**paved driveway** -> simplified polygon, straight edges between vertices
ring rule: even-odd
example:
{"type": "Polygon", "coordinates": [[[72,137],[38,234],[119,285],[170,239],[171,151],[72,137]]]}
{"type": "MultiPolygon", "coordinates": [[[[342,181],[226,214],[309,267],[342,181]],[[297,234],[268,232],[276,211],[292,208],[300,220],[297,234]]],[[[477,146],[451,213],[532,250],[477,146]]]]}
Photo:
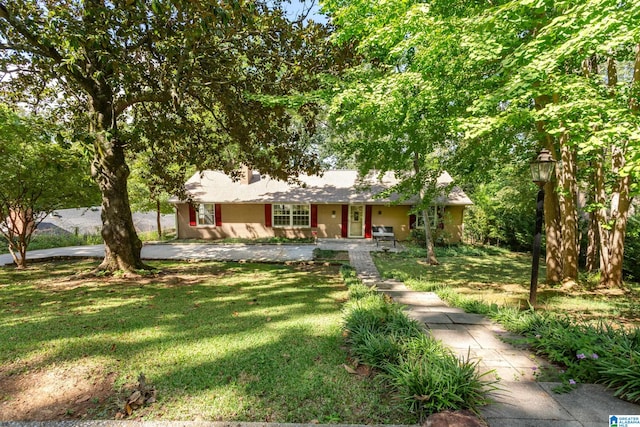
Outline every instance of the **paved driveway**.
{"type": "MultiPolygon", "coordinates": [[[[381,250],[402,251],[402,245],[398,244],[395,249],[389,242],[384,242],[379,245],[369,239],[320,239],[317,246],[312,244],[293,245],[289,244],[280,245],[258,244],[209,244],[187,243],[153,243],[144,245],[142,251],[142,258],[148,260],[159,260],[163,259],[186,260],[251,261],[266,262],[309,261],[313,260],[313,250],[317,248],[333,250],[343,250],[351,252],[367,252],[381,250]]],[[[104,257],[104,245],[93,245],[89,246],[77,246],[28,251],[27,256],[27,261],[57,257],[91,257],[100,258],[104,257]]],[[[2,254],[0,258],[0,266],[13,264],[13,258],[8,254],[2,254]]]]}
{"type": "MultiPolygon", "coordinates": [[[[257,245],[235,244],[199,244],[191,243],[179,244],[149,244],[142,247],[142,258],[149,260],[167,259],[186,260],[202,260],[207,259],[225,261],[237,261],[241,260],[267,262],[308,261],[313,260],[313,251],[316,246],[312,245],[257,245]]],[[[90,246],[78,246],[39,250],[27,251],[27,261],[55,257],[93,257],[100,258],[104,256],[104,245],[94,245],[90,246]]],[[[0,266],[13,264],[13,260],[10,254],[2,254],[0,258],[0,266]]]]}

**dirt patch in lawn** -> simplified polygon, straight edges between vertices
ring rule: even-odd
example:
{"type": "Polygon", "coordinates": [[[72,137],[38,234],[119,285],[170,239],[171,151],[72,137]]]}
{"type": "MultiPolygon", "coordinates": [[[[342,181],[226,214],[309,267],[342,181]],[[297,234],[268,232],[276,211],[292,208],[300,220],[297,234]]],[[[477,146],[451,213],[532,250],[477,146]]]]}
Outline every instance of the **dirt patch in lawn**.
{"type": "Polygon", "coordinates": [[[72,366],[68,365],[60,366],[55,365],[26,372],[18,372],[7,367],[0,368],[0,421],[23,420],[56,420],[85,418],[98,412],[110,404],[114,395],[114,385],[115,373],[104,372],[100,367],[77,365],[72,366]]]}

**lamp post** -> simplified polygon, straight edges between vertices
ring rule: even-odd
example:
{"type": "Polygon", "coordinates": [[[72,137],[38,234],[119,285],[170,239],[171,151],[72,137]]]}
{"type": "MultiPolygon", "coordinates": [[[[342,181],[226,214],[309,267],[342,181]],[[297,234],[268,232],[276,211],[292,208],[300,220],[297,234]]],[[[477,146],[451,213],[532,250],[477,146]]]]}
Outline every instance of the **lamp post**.
{"type": "Polygon", "coordinates": [[[535,160],[530,164],[533,182],[538,185],[539,189],[537,196],[536,215],[536,221],[533,245],[533,255],[531,276],[529,302],[532,307],[536,305],[538,275],[540,255],[541,239],[544,205],[544,185],[552,179],[555,166],[555,162],[548,149],[542,149],[535,160]]]}

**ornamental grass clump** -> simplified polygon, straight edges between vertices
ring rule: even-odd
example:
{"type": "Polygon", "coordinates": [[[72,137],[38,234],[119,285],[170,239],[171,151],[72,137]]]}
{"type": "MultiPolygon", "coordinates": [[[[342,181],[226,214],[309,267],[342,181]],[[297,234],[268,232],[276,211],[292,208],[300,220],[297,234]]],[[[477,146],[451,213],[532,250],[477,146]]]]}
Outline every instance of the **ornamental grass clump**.
{"type": "Polygon", "coordinates": [[[398,391],[401,397],[408,403],[411,410],[423,416],[446,410],[456,410],[468,408],[474,410],[488,403],[487,392],[495,388],[492,381],[483,380],[482,375],[478,373],[478,362],[472,362],[467,359],[460,359],[450,352],[431,348],[421,353],[408,353],[402,356],[397,364],[389,366],[385,377],[398,391]]]}
{"type": "Polygon", "coordinates": [[[521,316],[530,319],[519,324],[529,326],[518,331],[526,337],[526,343],[539,353],[544,355],[551,361],[561,365],[565,368],[562,377],[565,385],[574,386],[578,383],[602,383],[613,389],[616,396],[632,402],[640,402],[640,329],[627,330],[620,325],[615,325],[604,322],[593,323],[579,322],[569,318],[535,313],[528,313],[521,316]]]}
{"type": "Polygon", "coordinates": [[[433,413],[445,410],[475,409],[488,402],[487,393],[494,389],[495,381],[486,380],[478,373],[477,362],[470,362],[468,358],[459,358],[437,341],[426,335],[419,322],[408,317],[402,306],[392,302],[389,298],[369,290],[365,291],[360,283],[351,283],[350,288],[350,299],[344,306],[344,321],[345,335],[353,360],[358,364],[368,365],[386,381],[421,419],[433,413]]]}
{"type": "Polygon", "coordinates": [[[387,371],[388,367],[397,364],[399,361],[403,350],[402,337],[367,331],[358,336],[358,339],[352,342],[351,351],[358,364],[363,364],[371,367],[383,372],[387,371]]]}
{"type": "Polygon", "coordinates": [[[357,300],[374,295],[375,295],[376,291],[370,287],[360,283],[357,283],[349,287],[349,300],[357,300]]]}

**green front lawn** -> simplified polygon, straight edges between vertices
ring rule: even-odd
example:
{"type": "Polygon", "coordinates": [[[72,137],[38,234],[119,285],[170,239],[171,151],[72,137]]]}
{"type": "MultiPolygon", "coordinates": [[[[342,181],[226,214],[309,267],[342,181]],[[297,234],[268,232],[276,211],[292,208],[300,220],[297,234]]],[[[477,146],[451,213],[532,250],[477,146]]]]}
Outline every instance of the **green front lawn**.
{"type": "MultiPolygon", "coordinates": [[[[563,384],[556,391],[569,391],[581,383],[600,382],[610,387],[617,396],[640,404],[640,289],[637,283],[628,283],[626,289],[599,289],[596,281],[584,280],[579,284],[571,287],[539,285],[538,306],[533,310],[527,305],[531,261],[528,256],[489,248],[460,247],[439,250],[439,266],[425,265],[423,254],[415,250],[400,254],[375,254],[375,261],[382,275],[403,280],[410,289],[435,292],[450,303],[471,312],[481,313],[499,322],[507,329],[523,336],[518,341],[557,364],[557,368],[540,374],[546,380],[560,380],[563,384]]],[[[544,279],[544,269],[539,276],[544,279]]]]}
{"type": "MultiPolygon", "coordinates": [[[[401,279],[411,289],[423,291],[438,291],[444,298],[451,297],[455,292],[455,298],[478,302],[489,305],[528,307],[529,288],[531,273],[531,255],[510,252],[506,250],[492,247],[480,248],[462,246],[449,248],[438,248],[438,260],[441,265],[434,266],[425,264],[423,251],[413,249],[405,253],[375,253],[374,259],[382,277],[401,279]]],[[[640,325],[640,286],[636,283],[628,283],[628,289],[599,289],[593,281],[585,280],[577,286],[567,288],[557,285],[548,285],[544,284],[545,272],[544,260],[541,260],[538,290],[538,309],[547,312],[572,315],[581,318],[610,320],[640,325]]]]}
{"type": "Polygon", "coordinates": [[[67,372],[84,372],[84,377],[73,380],[97,384],[109,377],[113,382],[111,396],[89,395],[85,400],[92,405],[79,405],[80,398],[71,395],[68,410],[50,418],[83,417],[108,419],[114,417],[133,388],[141,371],[157,390],[157,402],[133,412],[133,418],[156,419],[266,421],[272,422],[411,423],[416,421],[403,408],[402,403],[388,397],[380,384],[349,374],[343,366],[346,358],[341,331],[341,308],[348,294],[336,267],[222,263],[155,263],[164,273],[135,279],[109,278],[78,280],[68,276],[96,265],[82,260],[32,264],[28,271],[0,268],[0,404],[16,404],[29,386],[19,379],[35,375],[44,382],[52,372],[71,367],[67,372]]]}

